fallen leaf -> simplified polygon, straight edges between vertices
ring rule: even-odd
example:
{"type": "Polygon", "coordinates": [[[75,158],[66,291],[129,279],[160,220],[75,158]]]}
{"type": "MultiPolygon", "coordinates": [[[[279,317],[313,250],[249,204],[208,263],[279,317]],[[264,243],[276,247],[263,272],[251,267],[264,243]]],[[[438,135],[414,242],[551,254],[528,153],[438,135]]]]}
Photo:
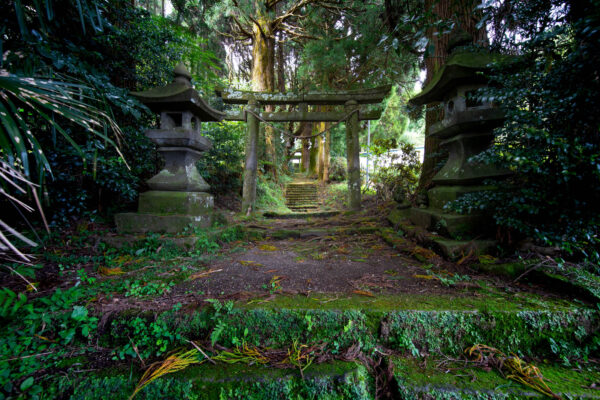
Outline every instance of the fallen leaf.
{"type": "Polygon", "coordinates": [[[278,271],[275,269],[271,269],[263,272],[266,273],[273,273],[278,271]]]}
{"type": "Polygon", "coordinates": [[[277,247],[276,247],[272,245],[264,244],[259,246],[259,249],[263,251],[276,251],[278,250],[277,247]]]}
{"type": "Polygon", "coordinates": [[[497,260],[498,259],[490,255],[480,255],[478,258],[479,262],[482,264],[492,264],[496,262],[497,260]]]}
{"type": "Polygon", "coordinates": [[[110,268],[103,266],[98,267],[98,272],[103,275],[108,276],[119,275],[124,273],[121,267],[110,268]]]}
{"type": "Polygon", "coordinates": [[[264,265],[260,263],[254,261],[250,261],[240,260],[237,262],[244,266],[252,266],[263,267],[264,265]]]}
{"type": "Polygon", "coordinates": [[[438,280],[440,279],[436,276],[432,275],[424,275],[417,274],[413,275],[414,278],[425,279],[431,280],[436,279],[434,280],[438,280]]]}
{"type": "Polygon", "coordinates": [[[214,273],[223,271],[221,270],[223,269],[218,269],[212,270],[214,269],[209,269],[208,271],[204,271],[199,273],[193,274],[188,277],[188,280],[193,280],[206,277],[207,276],[214,273]]]}
{"type": "Polygon", "coordinates": [[[370,292],[362,290],[353,290],[352,293],[353,293],[370,297],[376,297],[375,295],[370,292]]]}

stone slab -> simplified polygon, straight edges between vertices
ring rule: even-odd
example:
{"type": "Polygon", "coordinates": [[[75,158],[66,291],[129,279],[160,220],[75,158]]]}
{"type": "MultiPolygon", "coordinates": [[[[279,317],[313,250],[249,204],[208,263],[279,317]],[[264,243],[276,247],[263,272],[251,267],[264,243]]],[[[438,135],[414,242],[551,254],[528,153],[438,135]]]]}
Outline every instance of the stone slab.
{"type": "Polygon", "coordinates": [[[476,236],[490,234],[493,230],[493,226],[485,216],[481,215],[461,215],[446,213],[442,210],[430,208],[423,209],[419,208],[410,208],[410,218],[411,222],[428,230],[456,239],[463,239],[472,238],[476,236]]]}
{"type": "Polygon", "coordinates": [[[410,208],[405,208],[403,209],[395,209],[391,211],[387,218],[389,223],[393,226],[395,227],[396,226],[402,221],[410,218],[410,208]]]}
{"type": "Polygon", "coordinates": [[[494,190],[495,186],[485,186],[481,185],[471,186],[438,186],[431,189],[427,192],[429,201],[429,207],[442,210],[447,203],[458,199],[468,193],[479,192],[487,190],[494,190]]]}
{"type": "Polygon", "coordinates": [[[457,260],[469,254],[477,256],[496,253],[498,242],[494,240],[458,240],[434,239],[433,242],[445,258],[452,260],[457,260]]]}
{"type": "Polygon", "coordinates": [[[214,206],[214,199],[211,194],[203,192],[188,192],[166,191],[148,191],[140,194],[139,199],[138,210],[140,213],[161,214],[179,214],[196,216],[210,213],[214,206]]]}
{"type": "Polygon", "coordinates": [[[212,214],[208,214],[195,216],[185,215],[163,215],[139,213],[123,213],[115,215],[115,219],[117,231],[123,233],[145,233],[149,232],[166,233],[175,233],[182,232],[185,228],[190,226],[194,228],[197,227],[203,228],[210,227],[214,218],[212,214]]]}

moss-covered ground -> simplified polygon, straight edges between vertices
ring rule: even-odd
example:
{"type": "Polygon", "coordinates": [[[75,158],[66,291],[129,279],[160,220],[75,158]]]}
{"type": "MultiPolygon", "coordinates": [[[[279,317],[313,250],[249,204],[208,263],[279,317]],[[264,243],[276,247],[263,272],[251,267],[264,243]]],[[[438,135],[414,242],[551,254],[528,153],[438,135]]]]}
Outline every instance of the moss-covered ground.
{"type": "Polygon", "coordinates": [[[182,371],[161,377],[140,391],[139,398],[254,398],[258,399],[303,398],[521,398],[536,394],[519,383],[503,378],[497,370],[467,362],[463,350],[480,342],[538,365],[552,388],[565,396],[600,397],[595,388],[600,385],[597,370],[600,318],[596,304],[587,297],[526,279],[516,279],[532,263],[507,260],[492,256],[467,257],[451,263],[386,224],[387,207],[373,204],[368,211],[289,218],[237,217],[226,226],[184,232],[179,235],[151,235],[122,237],[93,225],[82,225],[68,234],[48,241],[45,253],[39,255],[39,265],[17,267],[36,288],[37,292],[15,276],[6,281],[0,297],[1,325],[0,398],[108,398],[128,398],[145,370],[177,350],[197,350],[197,363],[182,371]]]}

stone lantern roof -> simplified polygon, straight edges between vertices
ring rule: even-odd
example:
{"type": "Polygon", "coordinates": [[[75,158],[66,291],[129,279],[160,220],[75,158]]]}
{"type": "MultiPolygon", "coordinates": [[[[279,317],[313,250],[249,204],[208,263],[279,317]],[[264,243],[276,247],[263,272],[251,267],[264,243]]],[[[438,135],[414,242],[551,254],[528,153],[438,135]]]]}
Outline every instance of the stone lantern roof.
{"type": "Polygon", "coordinates": [[[434,102],[444,101],[450,91],[461,85],[484,84],[488,82],[483,73],[491,69],[490,64],[501,62],[506,62],[514,59],[514,56],[482,52],[463,52],[456,52],[450,56],[444,65],[434,76],[424,89],[416,96],[410,99],[409,103],[418,106],[434,102]]]}
{"type": "Polygon", "coordinates": [[[198,93],[193,87],[191,81],[191,75],[181,62],[174,70],[174,78],[173,82],[165,86],[151,89],[140,92],[132,92],[131,94],[137,98],[154,112],[159,113],[163,111],[189,111],[203,122],[220,121],[224,118],[225,114],[211,107],[200,97],[198,93]]]}

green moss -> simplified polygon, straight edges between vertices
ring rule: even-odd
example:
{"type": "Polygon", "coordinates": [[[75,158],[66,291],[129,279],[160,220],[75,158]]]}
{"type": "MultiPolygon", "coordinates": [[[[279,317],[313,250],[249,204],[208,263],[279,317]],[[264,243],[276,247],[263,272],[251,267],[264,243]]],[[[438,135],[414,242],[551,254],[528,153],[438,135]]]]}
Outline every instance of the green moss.
{"type": "MultiPolygon", "coordinates": [[[[304,371],[304,379],[297,370],[257,366],[219,364],[215,366],[208,364],[189,367],[181,372],[158,379],[142,390],[135,398],[144,399],[162,399],[166,398],[181,399],[292,399],[373,399],[372,382],[365,367],[353,363],[343,362],[335,362],[326,364],[312,365],[304,371]]],[[[105,399],[109,392],[111,399],[126,399],[133,391],[139,376],[121,373],[110,376],[99,376],[83,379],[68,388],[62,387],[62,394],[71,389],[75,392],[71,399],[105,399]]]]}
{"type": "Polygon", "coordinates": [[[448,311],[402,311],[390,312],[383,323],[381,340],[390,347],[407,351],[415,355],[437,353],[461,355],[466,348],[478,343],[487,344],[507,352],[513,352],[520,355],[536,356],[549,356],[562,359],[566,363],[573,359],[582,359],[596,351],[600,345],[598,334],[600,320],[597,311],[582,309],[568,311],[527,311],[513,312],[491,311],[471,313],[466,312],[460,313],[448,311]]]}
{"type": "Polygon", "coordinates": [[[575,308],[575,305],[566,301],[557,299],[546,299],[534,294],[519,294],[497,293],[486,291],[466,292],[462,294],[445,295],[415,294],[382,295],[373,298],[364,296],[329,293],[330,294],[314,294],[310,297],[302,296],[277,296],[268,302],[255,303],[240,303],[236,306],[245,309],[288,309],[303,310],[308,309],[331,310],[364,310],[368,313],[398,310],[417,310],[421,311],[446,310],[466,311],[483,310],[519,311],[526,309],[535,310],[541,309],[556,310],[569,310],[575,308]]]}
{"type": "MultiPolygon", "coordinates": [[[[512,398],[543,397],[542,395],[529,388],[514,381],[505,378],[495,370],[487,371],[480,367],[459,362],[453,363],[446,363],[440,368],[434,367],[439,363],[435,360],[429,360],[425,364],[418,360],[394,357],[392,361],[394,368],[394,373],[404,398],[420,398],[419,394],[428,394],[437,399],[450,398],[469,399],[512,398]]],[[[592,389],[586,388],[600,379],[598,370],[587,371],[575,370],[549,365],[535,365],[539,367],[548,385],[555,393],[572,397],[597,397],[598,393],[592,389]]]]}

